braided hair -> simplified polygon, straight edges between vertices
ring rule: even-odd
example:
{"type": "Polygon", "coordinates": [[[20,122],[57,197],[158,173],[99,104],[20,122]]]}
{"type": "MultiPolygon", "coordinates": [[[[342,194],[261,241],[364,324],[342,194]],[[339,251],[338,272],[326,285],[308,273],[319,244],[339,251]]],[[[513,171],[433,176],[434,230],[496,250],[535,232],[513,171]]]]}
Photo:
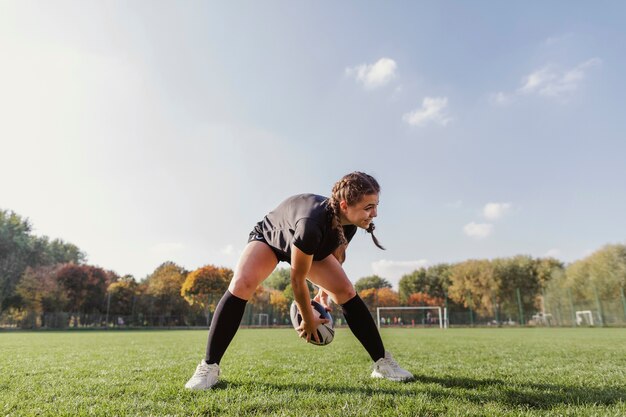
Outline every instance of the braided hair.
{"type": "MultiPolygon", "coordinates": [[[[371,176],[362,172],[357,171],[346,175],[337,182],[333,187],[331,196],[328,202],[330,208],[329,214],[332,229],[336,231],[339,237],[340,244],[346,244],[348,243],[344,233],[340,218],[340,201],[345,200],[348,205],[353,205],[359,202],[364,195],[373,194],[378,194],[380,191],[380,187],[377,181],[371,176]]],[[[385,249],[379,242],[373,233],[375,228],[374,222],[370,222],[367,232],[371,234],[374,244],[381,249],[385,249]]]]}

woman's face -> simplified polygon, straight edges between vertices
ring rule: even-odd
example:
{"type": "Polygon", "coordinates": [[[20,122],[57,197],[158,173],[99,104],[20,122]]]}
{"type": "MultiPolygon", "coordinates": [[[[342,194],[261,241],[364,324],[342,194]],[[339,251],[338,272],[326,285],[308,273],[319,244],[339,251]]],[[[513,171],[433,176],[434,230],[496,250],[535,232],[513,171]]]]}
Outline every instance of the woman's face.
{"type": "Polygon", "coordinates": [[[367,229],[375,217],[377,217],[377,207],[379,203],[379,194],[367,194],[362,197],[360,201],[352,205],[348,205],[346,201],[344,200],[340,202],[340,206],[343,217],[342,225],[352,224],[363,229],[367,229]]]}

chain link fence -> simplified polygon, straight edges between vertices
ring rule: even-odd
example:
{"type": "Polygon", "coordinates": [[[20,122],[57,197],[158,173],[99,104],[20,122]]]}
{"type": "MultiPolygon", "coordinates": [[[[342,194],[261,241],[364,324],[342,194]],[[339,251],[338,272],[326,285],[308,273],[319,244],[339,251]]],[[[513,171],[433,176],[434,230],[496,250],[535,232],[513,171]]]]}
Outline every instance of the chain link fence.
{"type": "MultiPolygon", "coordinates": [[[[522,303],[524,295],[517,291],[513,291],[509,298],[494,300],[487,315],[484,308],[480,314],[474,309],[455,304],[448,300],[441,307],[445,307],[447,314],[447,323],[450,327],[459,326],[556,326],[565,327],[588,326],[626,326],[626,299],[623,288],[611,297],[600,298],[592,291],[585,297],[581,291],[575,292],[568,289],[555,289],[544,292],[536,301],[533,309],[522,303]]],[[[130,314],[120,314],[116,312],[86,314],[75,312],[63,312],[47,313],[25,312],[19,316],[3,314],[0,318],[0,328],[33,329],[65,329],[110,328],[114,329],[149,328],[209,328],[212,313],[194,310],[181,314],[161,313],[153,307],[143,311],[137,308],[130,314]]],[[[247,327],[268,327],[291,326],[288,312],[280,309],[268,303],[255,304],[248,302],[240,325],[247,327]]],[[[390,311],[383,316],[380,324],[384,326],[421,327],[439,327],[438,318],[426,311],[390,311]]],[[[335,305],[331,314],[337,327],[346,324],[341,311],[341,307],[335,305]]],[[[369,306],[372,316],[376,321],[376,305],[369,306]]]]}

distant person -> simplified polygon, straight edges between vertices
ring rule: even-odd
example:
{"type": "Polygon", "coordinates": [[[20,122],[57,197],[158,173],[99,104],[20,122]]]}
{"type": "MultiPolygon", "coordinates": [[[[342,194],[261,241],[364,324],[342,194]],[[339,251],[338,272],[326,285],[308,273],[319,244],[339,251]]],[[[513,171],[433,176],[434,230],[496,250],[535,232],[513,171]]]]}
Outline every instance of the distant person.
{"type": "Polygon", "coordinates": [[[380,187],[374,178],[362,172],[354,172],[345,176],[334,185],[330,198],[312,194],[302,194],[289,197],[257,224],[249,235],[248,244],[242,254],[228,289],[216,307],[210,328],[206,355],[184,387],[195,390],[208,389],[217,384],[220,373],[219,363],[238,329],[247,303],[256,289],[274,270],[279,261],[289,262],[291,266],[291,281],[295,300],[304,319],[298,329],[301,338],[318,340],[316,328],[327,321],[319,318],[313,312],[306,282],[307,278],[320,288],[315,299],[328,309],[328,296],[341,307],[347,324],[373,360],[372,377],[400,381],[411,379],[413,375],[399,366],[390,353],[386,351],[374,320],[365,304],[355,291],[351,282],[341,266],[345,259],[345,250],[359,227],[371,234],[374,244],[384,250],[374,235],[374,219],[377,215],[380,187]]]}

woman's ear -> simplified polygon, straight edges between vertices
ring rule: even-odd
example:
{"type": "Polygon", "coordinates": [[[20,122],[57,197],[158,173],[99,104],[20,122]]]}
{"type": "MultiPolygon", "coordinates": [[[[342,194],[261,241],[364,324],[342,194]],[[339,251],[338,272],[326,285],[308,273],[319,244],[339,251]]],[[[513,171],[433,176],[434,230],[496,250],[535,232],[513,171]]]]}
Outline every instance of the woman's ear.
{"type": "Polygon", "coordinates": [[[343,213],[344,212],[346,211],[348,206],[346,200],[341,200],[339,204],[340,209],[343,213]]]}

